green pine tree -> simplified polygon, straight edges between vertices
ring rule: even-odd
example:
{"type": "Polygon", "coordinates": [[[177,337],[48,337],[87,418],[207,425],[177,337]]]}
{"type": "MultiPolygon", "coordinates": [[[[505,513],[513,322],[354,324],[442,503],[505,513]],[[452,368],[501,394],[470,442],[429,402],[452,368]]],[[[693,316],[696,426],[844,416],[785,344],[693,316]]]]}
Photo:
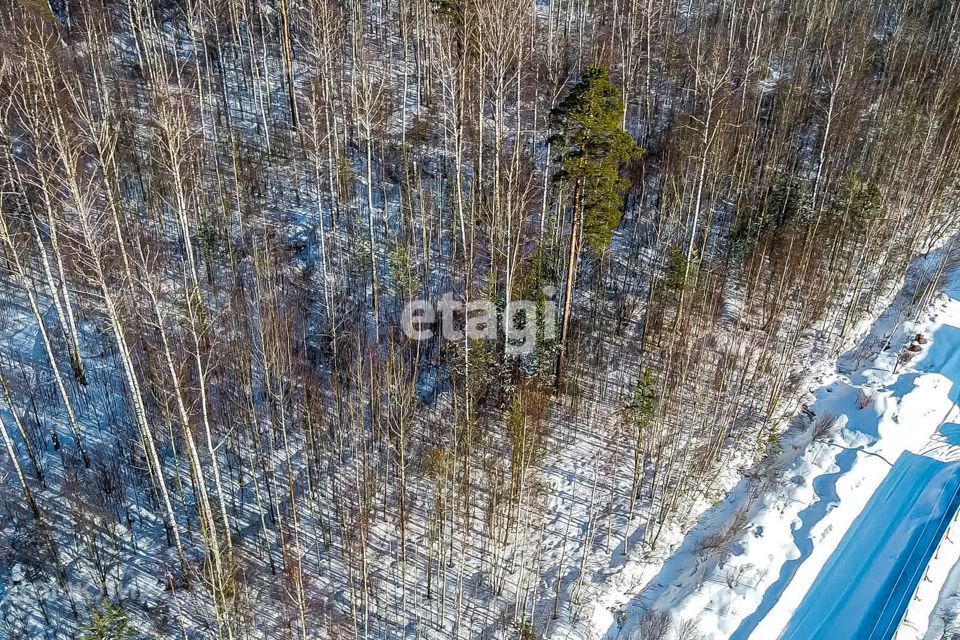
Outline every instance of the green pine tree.
{"type": "Polygon", "coordinates": [[[629,183],[620,177],[619,168],[643,151],[620,126],[624,107],[619,89],[610,81],[607,69],[600,67],[591,67],[553,114],[557,133],[550,141],[562,150],[556,159],[561,166],[556,178],[574,185],[574,215],[582,214],[584,244],[599,254],[610,244],[613,230],[619,225],[622,215],[622,197],[629,183]]]}
{"type": "Polygon", "coordinates": [[[628,414],[634,423],[638,432],[643,432],[652,424],[657,412],[659,400],[657,385],[652,370],[645,366],[641,372],[632,397],[626,408],[628,414]]]}
{"type": "Polygon", "coordinates": [[[864,179],[855,173],[850,173],[843,179],[838,196],[834,203],[834,212],[837,217],[847,217],[847,228],[858,233],[880,216],[884,209],[883,199],[880,187],[875,180],[864,179]]]}
{"type": "Polygon", "coordinates": [[[755,206],[745,206],[738,214],[731,236],[733,257],[737,260],[743,260],[764,233],[777,232],[793,226],[800,226],[809,224],[813,216],[812,195],[807,184],[797,177],[789,174],[783,174],[771,185],[764,192],[755,206]]]}
{"type": "Polygon", "coordinates": [[[395,292],[398,300],[405,300],[415,295],[420,286],[418,274],[405,244],[398,244],[391,253],[389,257],[389,265],[391,276],[395,285],[395,292]]]}
{"type": "Polygon", "coordinates": [[[85,627],[79,640],[133,640],[134,636],[133,630],[130,628],[127,616],[121,607],[105,600],[102,605],[102,611],[93,610],[91,623],[85,627]]]}
{"type": "Polygon", "coordinates": [[[676,245],[671,245],[669,249],[668,258],[666,268],[665,283],[667,288],[674,293],[679,294],[684,291],[687,287],[688,264],[685,256],[680,247],[676,245]]]}
{"type": "Polygon", "coordinates": [[[629,183],[619,176],[619,167],[643,151],[621,127],[624,106],[620,92],[609,78],[608,71],[601,67],[590,67],[581,80],[553,113],[557,133],[551,137],[551,143],[561,150],[556,159],[561,167],[555,178],[573,186],[572,224],[568,243],[563,307],[554,383],[559,386],[563,372],[564,350],[568,336],[571,302],[576,270],[580,256],[580,232],[582,219],[583,244],[599,255],[611,242],[613,229],[619,225],[622,215],[623,195],[629,183]]]}

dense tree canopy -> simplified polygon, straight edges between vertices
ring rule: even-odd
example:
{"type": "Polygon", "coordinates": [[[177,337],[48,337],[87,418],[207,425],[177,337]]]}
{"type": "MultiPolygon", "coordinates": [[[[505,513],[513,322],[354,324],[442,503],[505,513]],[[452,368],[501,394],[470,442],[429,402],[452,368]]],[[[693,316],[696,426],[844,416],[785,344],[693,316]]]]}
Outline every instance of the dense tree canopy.
{"type": "MultiPolygon", "coordinates": [[[[907,318],[931,298],[960,228],[960,2],[926,0],[0,0],[0,580],[0,637],[22,638],[24,628],[63,638],[122,623],[136,638],[426,640],[541,638],[611,616],[598,592],[623,566],[667,555],[661,531],[681,532],[755,461],[754,477],[770,483],[768,452],[803,400],[808,375],[836,357],[905,282],[916,287],[896,316],[907,318]],[[410,301],[433,307],[432,337],[417,339],[403,330],[410,301]],[[491,318],[498,330],[473,339],[462,330],[476,315],[491,318]],[[534,334],[535,349],[513,356],[510,328],[534,334]]],[[[764,581],[760,566],[743,580],[764,581]]]]}

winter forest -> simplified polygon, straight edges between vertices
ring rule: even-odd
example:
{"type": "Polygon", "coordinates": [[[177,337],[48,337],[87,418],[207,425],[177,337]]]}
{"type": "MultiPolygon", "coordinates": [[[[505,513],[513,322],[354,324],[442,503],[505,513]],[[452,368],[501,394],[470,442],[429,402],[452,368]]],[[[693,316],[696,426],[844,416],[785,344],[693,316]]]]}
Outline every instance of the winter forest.
{"type": "MultiPolygon", "coordinates": [[[[700,640],[709,629],[660,611],[613,611],[612,626],[598,623],[594,609],[617,572],[663,562],[695,521],[746,475],[761,492],[783,481],[774,468],[784,429],[813,419],[799,398],[813,365],[854,348],[863,360],[887,348],[882,338],[857,344],[858,333],[912,280],[903,318],[931,300],[938,280],[958,261],[953,239],[960,227],[960,4],[938,0],[2,0],[0,26],[0,639],[467,639],[614,638],[627,617],[639,619],[635,638],[700,640]],[[450,331],[414,340],[403,331],[407,304],[451,299],[450,331]],[[473,308],[487,313],[482,338],[464,330],[473,308]],[[933,267],[911,279],[917,256],[935,256],[933,267]],[[509,327],[526,332],[528,348],[519,349],[509,327]]],[[[703,542],[702,557],[727,553],[734,524],[703,542]]]]}

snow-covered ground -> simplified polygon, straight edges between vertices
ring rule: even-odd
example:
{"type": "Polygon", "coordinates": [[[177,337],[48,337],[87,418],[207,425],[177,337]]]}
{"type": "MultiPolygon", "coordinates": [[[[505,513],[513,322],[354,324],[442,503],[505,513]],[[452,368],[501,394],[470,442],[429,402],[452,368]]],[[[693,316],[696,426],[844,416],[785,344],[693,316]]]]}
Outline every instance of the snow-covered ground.
{"type": "Polygon", "coordinates": [[[902,617],[905,621],[897,638],[938,638],[955,610],[960,589],[960,532],[952,521],[957,504],[959,426],[960,372],[960,276],[953,275],[929,304],[905,322],[896,303],[872,326],[862,343],[888,346],[864,368],[857,362],[861,349],[846,354],[833,369],[819,372],[819,385],[783,437],[781,449],[748,472],[722,503],[709,510],[663,563],[637,562],[629,579],[621,576],[601,594],[593,613],[591,635],[609,639],[646,638],[658,624],[651,612],[668,612],[674,622],[671,638],[698,637],[690,624],[684,637],[678,621],[694,621],[703,639],[768,640],[779,638],[892,637],[902,617]],[[875,636],[852,631],[857,619],[841,630],[803,626],[835,615],[850,619],[850,609],[836,609],[855,596],[848,606],[856,606],[861,618],[885,619],[875,636]]]}

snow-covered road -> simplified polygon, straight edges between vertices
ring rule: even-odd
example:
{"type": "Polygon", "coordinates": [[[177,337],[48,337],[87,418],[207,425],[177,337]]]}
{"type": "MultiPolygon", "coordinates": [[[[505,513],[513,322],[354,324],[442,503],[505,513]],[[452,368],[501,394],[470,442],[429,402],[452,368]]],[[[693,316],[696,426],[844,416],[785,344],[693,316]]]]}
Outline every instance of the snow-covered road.
{"type": "Polygon", "coordinates": [[[937,546],[960,505],[960,462],[946,462],[907,452],[900,457],[820,573],[781,636],[781,640],[841,639],[886,640],[894,636],[911,598],[937,546]]]}

